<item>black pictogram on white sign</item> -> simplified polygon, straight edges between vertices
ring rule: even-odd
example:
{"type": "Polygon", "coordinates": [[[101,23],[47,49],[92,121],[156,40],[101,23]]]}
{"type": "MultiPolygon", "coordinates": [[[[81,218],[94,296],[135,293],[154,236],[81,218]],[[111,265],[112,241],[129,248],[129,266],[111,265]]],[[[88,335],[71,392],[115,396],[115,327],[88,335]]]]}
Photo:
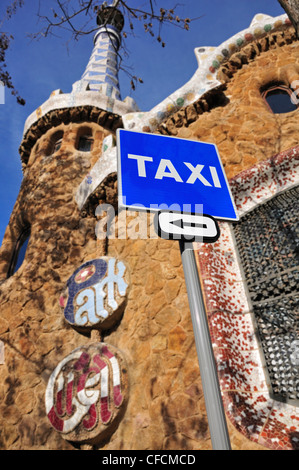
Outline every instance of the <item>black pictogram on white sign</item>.
{"type": "Polygon", "coordinates": [[[164,239],[175,240],[179,240],[191,242],[213,243],[217,241],[220,235],[219,227],[217,221],[212,217],[208,215],[191,214],[183,213],[177,213],[166,211],[161,211],[155,215],[155,229],[158,236],[164,239]]]}

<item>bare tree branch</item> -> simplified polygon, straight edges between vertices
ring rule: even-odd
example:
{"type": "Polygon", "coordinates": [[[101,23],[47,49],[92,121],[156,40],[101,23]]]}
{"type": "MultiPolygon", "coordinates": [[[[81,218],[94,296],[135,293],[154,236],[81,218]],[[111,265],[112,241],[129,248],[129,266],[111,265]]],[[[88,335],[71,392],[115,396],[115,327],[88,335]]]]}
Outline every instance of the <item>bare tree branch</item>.
{"type": "MultiPolygon", "coordinates": [[[[15,88],[11,76],[7,70],[6,57],[6,53],[10,45],[12,39],[14,38],[5,31],[0,31],[0,80],[7,88],[11,90],[12,95],[16,96],[17,102],[22,105],[25,105],[25,100],[20,96],[18,92],[15,88]]],[[[24,0],[15,0],[10,2],[6,8],[6,11],[1,23],[0,26],[2,28],[5,22],[11,18],[16,12],[18,8],[22,7],[24,3],[24,0]]]]}
{"type": "MultiPolygon", "coordinates": [[[[112,16],[116,8],[120,9],[127,20],[127,24],[132,34],[135,28],[134,23],[138,21],[142,23],[144,28],[144,32],[157,39],[163,48],[166,45],[161,36],[162,29],[163,25],[168,24],[188,31],[191,20],[188,18],[180,18],[176,11],[180,4],[175,4],[172,9],[157,8],[152,0],[147,0],[147,8],[132,7],[131,0],[114,0],[111,9],[112,16]]],[[[98,28],[91,27],[89,21],[85,24],[77,24],[82,15],[87,16],[94,21],[92,13],[99,11],[107,6],[106,1],[99,7],[96,0],[77,0],[77,8],[70,10],[76,0],[56,0],[57,6],[57,11],[53,11],[53,20],[47,15],[37,14],[41,21],[46,23],[45,27],[31,37],[36,38],[49,36],[56,30],[60,28],[66,28],[70,33],[73,39],[77,40],[82,35],[87,35],[95,32],[98,28]],[[59,18],[58,22],[55,18],[59,18]]],[[[121,50],[117,52],[119,60],[119,69],[123,71],[130,77],[132,89],[135,89],[137,83],[143,83],[142,79],[137,77],[129,72],[129,68],[123,65],[123,55],[128,56],[125,44],[122,44],[121,50]]],[[[128,37],[129,31],[123,31],[124,38],[128,37]]],[[[105,27],[109,19],[108,17],[103,26],[105,27]]]]}
{"type": "MultiPolygon", "coordinates": [[[[47,38],[62,29],[69,32],[70,36],[70,40],[78,40],[80,36],[92,34],[98,29],[95,25],[95,14],[103,8],[107,7],[107,1],[99,7],[99,0],[55,0],[56,7],[49,9],[45,2],[39,1],[38,10],[36,14],[41,23],[41,29],[37,32],[28,35],[33,39],[47,38]]],[[[130,34],[134,34],[135,24],[139,22],[143,24],[144,32],[159,42],[162,47],[167,46],[162,39],[162,30],[163,26],[168,24],[182,29],[189,30],[191,19],[187,18],[182,18],[177,14],[177,10],[181,5],[175,3],[171,9],[156,6],[156,0],[146,0],[144,7],[134,7],[132,0],[114,0],[112,4],[112,15],[117,7],[127,20],[126,25],[130,29],[122,33],[125,39],[130,34]]],[[[1,31],[4,20],[0,24],[0,80],[17,96],[17,100],[23,104],[24,102],[15,90],[10,76],[6,69],[5,54],[9,47],[11,38],[5,33],[1,31]]],[[[135,89],[137,83],[143,83],[142,79],[137,77],[131,73],[130,68],[123,65],[123,57],[127,58],[129,54],[126,48],[125,42],[123,42],[120,51],[117,51],[119,62],[119,69],[123,71],[130,77],[132,89],[135,89]]],[[[9,20],[16,12],[19,7],[26,6],[26,0],[6,0],[8,3],[5,20],[9,20]]],[[[103,26],[105,27],[109,19],[108,17],[103,26]]]]}

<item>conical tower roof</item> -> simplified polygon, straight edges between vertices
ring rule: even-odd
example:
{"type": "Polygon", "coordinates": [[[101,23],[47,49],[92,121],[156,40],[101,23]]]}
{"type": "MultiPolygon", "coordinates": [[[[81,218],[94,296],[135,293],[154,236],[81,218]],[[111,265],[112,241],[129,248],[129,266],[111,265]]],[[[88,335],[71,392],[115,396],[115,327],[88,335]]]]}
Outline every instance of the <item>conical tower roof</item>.
{"type": "Polygon", "coordinates": [[[99,28],[94,37],[94,48],[86,68],[81,78],[82,86],[88,87],[92,91],[97,91],[102,93],[108,97],[112,97],[114,99],[121,100],[118,73],[118,64],[119,48],[121,44],[121,34],[124,24],[124,18],[121,12],[113,7],[106,7],[101,8],[97,16],[97,22],[99,28]]]}

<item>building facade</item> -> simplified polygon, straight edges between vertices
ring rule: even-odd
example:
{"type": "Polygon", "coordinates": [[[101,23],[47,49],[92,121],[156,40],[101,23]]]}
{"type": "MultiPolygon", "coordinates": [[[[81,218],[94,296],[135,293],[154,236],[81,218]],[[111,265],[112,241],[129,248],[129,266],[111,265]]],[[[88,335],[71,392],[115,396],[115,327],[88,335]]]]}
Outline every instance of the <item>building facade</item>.
{"type": "Polygon", "coordinates": [[[5,449],[203,450],[212,448],[180,253],[178,244],[155,236],[150,215],[118,212],[117,167],[115,133],[118,128],[216,143],[231,189],[240,219],[238,223],[219,222],[221,237],[215,244],[194,244],[195,251],[232,448],[240,450],[272,449],[297,450],[299,446],[299,385],[298,290],[298,130],[299,47],[294,29],[286,15],[276,18],[258,14],[248,28],[216,48],[200,47],[195,51],[198,61],[198,70],[187,84],[149,112],[141,113],[131,99],[121,100],[117,74],[117,50],[123,25],[122,15],[111,16],[108,9],[101,13],[93,51],[85,72],[69,95],[55,90],[46,102],[27,119],[20,149],[24,178],[3,242],[0,254],[0,375],[0,448],[5,449]]]}

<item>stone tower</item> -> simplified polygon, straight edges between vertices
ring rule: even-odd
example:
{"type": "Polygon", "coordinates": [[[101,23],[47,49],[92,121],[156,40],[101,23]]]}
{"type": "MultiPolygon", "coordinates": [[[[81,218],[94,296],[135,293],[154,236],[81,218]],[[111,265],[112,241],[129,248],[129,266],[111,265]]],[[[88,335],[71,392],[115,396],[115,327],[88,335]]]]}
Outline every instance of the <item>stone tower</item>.
{"type": "Polygon", "coordinates": [[[117,58],[123,24],[122,14],[110,7],[100,10],[97,20],[99,27],[94,39],[94,49],[82,78],[74,84],[71,93],[65,94],[60,90],[54,91],[48,100],[27,119],[20,151],[24,175],[19,194],[5,234],[1,251],[1,331],[2,371],[1,390],[3,433],[1,440],[1,448],[68,448],[69,444],[54,433],[49,441],[49,424],[37,417],[41,414],[47,416],[45,404],[45,384],[60,360],[78,346],[90,344],[91,331],[79,333],[67,324],[61,309],[60,299],[67,281],[78,266],[91,259],[107,255],[107,245],[96,240],[94,210],[81,212],[76,201],[76,191],[83,178],[89,190],[93,185],[89,173],[101,155],[102,160],[101,177],[102,186],[98,190],[98,200],[116,204],[116,176],[107,154],[114,143],[115,130],[122,125],[121,115],[138,109],[131,98],[121,101],[118,81],[117,58]]]}
{"type": "Polygon", "coordinates": [[[148,113],[139,113],[131,99],[121,101],[117,77],[116,57],[123,21],[121,13],[108,8],[101,11],[92,56],[81,79],[75,83],[70,94],[55,90],[46,102],[27,119],[20,149],[24,178],[0,251],[0,375],[0,449],[17,449],[188,450],[212,449],[179,248],[171,241],[140,236],[144,222],[146,231],[151,228],[151,218],[138,218],[133,212],[124,216],[117,211],[117,176],[115,130],[121,128],[216,143],[241,217],[238,224],[219,222],[221,235],[215,245],[194,244],[226,416],[233,449],[298,449],[298,317],[296,310],[298,219],[298,118],[299,48],[294,29],[286,15],[276,18],[257,14],[249,27],[216,48],[200,47],[195,50],[199,66],[191,81],[148,113]]]}

